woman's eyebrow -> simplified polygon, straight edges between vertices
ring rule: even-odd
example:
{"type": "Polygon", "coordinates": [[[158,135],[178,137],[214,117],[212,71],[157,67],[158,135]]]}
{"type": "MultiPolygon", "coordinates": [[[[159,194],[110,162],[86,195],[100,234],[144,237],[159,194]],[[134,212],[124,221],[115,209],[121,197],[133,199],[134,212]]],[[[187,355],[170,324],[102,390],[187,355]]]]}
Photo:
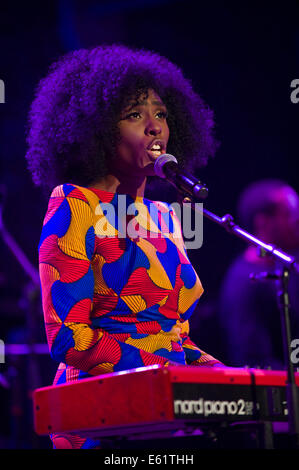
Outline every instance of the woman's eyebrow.
{"type": "MultiPolygon", "coordinates": [[[[126,107],[123,111],[123,113],[127,113],[131,111],[133,109],[138,107],[139,106],[148,106],[148,101],[144,100],[142,101],[137,101],[133,102],[126,107]]],[[[167,108],[165,104],[161,101],[157,100],[154,100],[150,102],[153,106],[157,106],[165,108],[167,111],[167,108]]]]}
{"type": "MultiPolygon", "coordinates": [[[[131,109],[138,106],[148,106],[148,104],[149,104],[147,100],[142,100],[144,101],[138,101],[133,103],[129,105],[129,109],[131,109]]],[[[162,101],[154,100],[149,103],[155,106],[162,106],[166,108],[166,106],[162,101]]]]}
{"type": "MultiPolygon", "coordinates": [[[[151,105],[162,106],[166,107],[164,103],[162,101],[156,100],[151,101],[151,105]]],[[[143,105],[141,106],[146,106],[148,105],[148,101],[144,101],[146,100],[140,102],[137,104],[143,105]]]]}

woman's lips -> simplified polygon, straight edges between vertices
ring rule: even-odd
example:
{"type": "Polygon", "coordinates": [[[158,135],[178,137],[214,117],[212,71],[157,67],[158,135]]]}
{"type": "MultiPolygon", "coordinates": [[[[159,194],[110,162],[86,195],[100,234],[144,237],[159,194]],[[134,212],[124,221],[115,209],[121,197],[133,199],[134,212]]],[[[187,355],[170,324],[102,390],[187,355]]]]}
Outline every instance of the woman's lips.
{"type": "Polygon", "coordinates": [[[159,156],[163,154],[163,150],[147,150],[147,152],[151,157],[155,159],[159,157],[159,156]]]}
{"type": "Polygon", "coordinates": [[[149,157],[151,161],[155,162],[159,156],[163,154],[164,153],[166,153],[163,150],[159,151],[146,150],[147,154],[149,157]]]}
{"type": "Polygon", "coordinates": [[[148,146],[146,150],[151,159],[155,160],[161,155],[164,153],[165,153],[165,147],[163,142],[161,141],[155,140],[155,141],[151,143],[152,144],[148,146]]]}
{"type": "Polygon", "coordinates": [[[154,138],[148,145],[146,148],[146,152],[151,162],[155,162],[159,156],[165,153],[166,149],[166,144],[162,139],[158,138],[154,138]]]}

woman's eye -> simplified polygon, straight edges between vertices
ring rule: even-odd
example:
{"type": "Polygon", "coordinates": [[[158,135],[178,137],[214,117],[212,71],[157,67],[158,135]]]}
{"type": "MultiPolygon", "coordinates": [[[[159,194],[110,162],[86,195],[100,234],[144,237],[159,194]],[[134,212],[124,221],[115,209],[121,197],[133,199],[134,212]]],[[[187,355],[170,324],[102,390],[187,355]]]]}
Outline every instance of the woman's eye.
{"type": "MultiPolygon", "coordinates": [[[[142,118],[142,116],[141,112],[135,111],[127,114],[124,119],[133,119],[138,120],[142,118]]],[[[156,118],[161,119],[167,119],[168,115],[169,114],[165,111],[160,111],[155,114],[155,116],[156,118]]]]}
{"type": "Polygon", "coordinates": [[[159,118],[166,119],[167,119],[168,115],[169,114],[165,111],[160,111],[155,115],[158,116],[159,118]]]}
{"type": "Polygon", "coordinates": [[[129,113],[126,117],[127,119],[131,118],[138,119],[142,116],[141,115],[139,112],[133,112],[129,113]]]}

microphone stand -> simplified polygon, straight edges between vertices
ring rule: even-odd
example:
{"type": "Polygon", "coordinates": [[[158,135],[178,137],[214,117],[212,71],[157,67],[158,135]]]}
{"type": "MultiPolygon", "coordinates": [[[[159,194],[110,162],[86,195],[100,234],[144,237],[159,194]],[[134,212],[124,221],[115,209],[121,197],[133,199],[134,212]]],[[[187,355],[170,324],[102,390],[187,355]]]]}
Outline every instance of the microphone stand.
{"type": "Polygon", "coordinates": [[[278,295],[281,316],[282,336],[284,352],[284,360],[287,367],[286,396],[287,400],[289,433],[291,438],[292,448],[299,449],[299,421],[298,392],[295,380],[295,374],[293,364],[291,360],[291,350],[290,346],[291,338],[289,311],[289,302],[288,287],[290,270],[299,273],[299,265],[296,259],[273,245],[265,243],[240,227],[236,225],[233,218],[229,213],[222,217],[222,218],[202,207],[198,207],[190,198],[190,190],[189,193],[181,202],[191,202],[192,209],[202,214],[210,220],[226,229],[227,232],[234,235],[248,243],[253,244],[261,249],[263,253],[270,255],[284,264],[283,270],[281,274],[270,276],[280,282],[280,288],[278,295]]]}

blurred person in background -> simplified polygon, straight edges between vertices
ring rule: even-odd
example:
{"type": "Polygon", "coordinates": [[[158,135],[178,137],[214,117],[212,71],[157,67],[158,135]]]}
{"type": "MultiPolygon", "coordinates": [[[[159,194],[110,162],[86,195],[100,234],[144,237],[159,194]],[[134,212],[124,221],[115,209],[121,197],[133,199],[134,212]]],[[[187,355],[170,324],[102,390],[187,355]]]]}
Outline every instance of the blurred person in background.
{"type": "MultiPolygon", "coordinates": [[[[226,358],[232,366],[269,367],[276,369],[284,369],[283,343],[276,282],[269,280],[251,280],[250,275],[255,273],[268,272],[272,273],[282,267],[279,261],[268,255],[262,257],[258,248],[250,244],[233,262],[227,272],[220,288],[219,305],[219,321],[223,334],[223,342],[226,352],[226,358]]],[[[244,190],[239,199],[237,211],[238,215],[237,224],[264,242],[274,245],[296,258],[299,253],[299,197],[295,190],[285,182],[275,179],[265,179],[252,183],[244,190]]],[[[299,338],[299,277],[297,273],[291,272],[289,284],[291,333],[292,339],[299,338]]]]}

